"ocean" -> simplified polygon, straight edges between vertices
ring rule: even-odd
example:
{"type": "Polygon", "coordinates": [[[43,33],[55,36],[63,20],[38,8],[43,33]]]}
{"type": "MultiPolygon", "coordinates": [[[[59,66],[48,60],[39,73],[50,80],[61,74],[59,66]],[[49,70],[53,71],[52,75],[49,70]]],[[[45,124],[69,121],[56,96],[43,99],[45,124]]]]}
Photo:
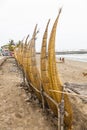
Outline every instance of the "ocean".
{"type": "Polygon", "coordinates": [[[63,57],[67,59],[73,60],[76,61],[87,62],[87,54],[65,54],[63,55],[56,55],[58,58],[63,57]]]}
{"type": "MultiPolygon", "coordinates": [[[[87,62],[87,54],[66,54],[62,55],[55,55],[59,58],[62,57],[60,58],[64,57],[64,58],[76,61],[87,62]]],[[[2,57],[4,56],[0,56],[0,59],[4,58],[2,57]]]]}

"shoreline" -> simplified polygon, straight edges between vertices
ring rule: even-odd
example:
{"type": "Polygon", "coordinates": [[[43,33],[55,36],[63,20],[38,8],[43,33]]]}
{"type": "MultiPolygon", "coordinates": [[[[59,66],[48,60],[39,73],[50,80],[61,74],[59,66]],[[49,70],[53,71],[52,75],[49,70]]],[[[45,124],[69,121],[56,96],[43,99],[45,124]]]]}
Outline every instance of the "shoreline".
{"type": "MultiPolygon", "coordinates": [[[[65,62],[63,63],[61,63],[59,59],[61,57],[56,57],[56,61],[57,69],[59,70],[57,70],[59,73],[60,78],[64,84],[66,82],[81,83],[87,83],[87,75],[83,76],[85,75],[82,73],[87,73],[87,62],[75,61],[70,59],[66,59],[65,57],[65,62]]],[[[37,56],[37,66],[40,72],[40,55],[39,54],[35,55],[37,56]]]]}
{"type": "Polygon", "coordinates": [[[61,78],[63,82],[67,82],[80,83],[87,83],[87,75],[85,75],[84,76],[84,72],[86,74],[87,72],[87,62],[76,61],[74,60],[66,59],[65,57],[65,62],[60,64],[61,63],[57,63],[58,70],[61,78]]]}
{"type": "Polygon", "coordinates": [[[63,55],[56,55],[57,59],[58,58],[62,57],[61,58],[63,57],[67,59],[68,60],[78,61],[83,62],[87,62],[87,54],[65,54],[63,55]]]}
{"type": "MultiPolygon", "coordinates": [[[[87,101],[85,97],[87,95],[87,75],[84,76],[83,73],[87,73],[87,62],[82,62],[78,61],[68,60],[65,58],[65,62],[60,62],[59,58],[56,58],[56,62],[58,74],[63,85],[66,83],[69,83],[70,85],[74,84],[74,86],[69,86],[70,90],[72,90],[72,87],[74,91],[71,92],[77,91],[78,92],[80,96],[82,95],[85,96],[81,98],[81,97],[75,96],[71,94],[72,95],[68,95],[71,103],[72,104],[73,114],[73,130],[82,130],[82,128],[85,129],[87,128],[87,117],[86,119],[87,115],[87,101]],[[84,85],[85,83],[86,85],[84,85]]],[[[37,66],[40,72],[40,55],[37,55],[37,66]]]]}

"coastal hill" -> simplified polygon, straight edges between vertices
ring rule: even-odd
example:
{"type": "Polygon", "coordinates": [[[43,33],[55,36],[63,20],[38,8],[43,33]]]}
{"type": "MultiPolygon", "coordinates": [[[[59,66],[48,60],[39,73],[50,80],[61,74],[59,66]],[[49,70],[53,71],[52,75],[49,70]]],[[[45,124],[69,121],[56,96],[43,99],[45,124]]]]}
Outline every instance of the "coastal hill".
{"type": "Polygon", "coordinates": [[[62,54],[60,55],[65,54],[87,54],[87,50],[85,50],[81,49],[83,50],[71,51],[62,51],[56,52],[56,55],[59,55],[62,54]]]}

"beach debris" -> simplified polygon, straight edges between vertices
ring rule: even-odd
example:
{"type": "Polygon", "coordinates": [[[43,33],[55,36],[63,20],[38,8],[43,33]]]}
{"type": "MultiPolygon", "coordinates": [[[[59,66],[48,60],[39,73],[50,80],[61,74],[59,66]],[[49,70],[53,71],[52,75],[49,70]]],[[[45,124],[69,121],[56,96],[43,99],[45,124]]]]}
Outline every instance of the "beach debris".
{"type": "Polygon", "coordinates": [[[83,74],[82,72],[83,76],[87,76],[87,72],[83,72],[83,74]]]}

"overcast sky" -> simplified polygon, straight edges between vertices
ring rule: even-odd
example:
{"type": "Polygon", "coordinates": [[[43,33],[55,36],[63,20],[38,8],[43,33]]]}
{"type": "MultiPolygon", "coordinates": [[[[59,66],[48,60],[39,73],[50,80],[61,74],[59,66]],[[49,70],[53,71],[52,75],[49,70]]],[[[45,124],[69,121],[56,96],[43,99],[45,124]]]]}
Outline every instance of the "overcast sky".
{"type": "Polygon", "coordinates": [[[48,40],[49,38],[50,32],[55,19],[58,13],[58,11],[61,6],[63,7],[62,12],[60,16],[59,22],[57,27],[56,42],[56,50],[64,50],[83,49],[87,49],[87,0],[0,0],[0,46],[6,43],[11,39],[12,39],[16,42],[22,39],[29,34],[30,34],[30,38],[31,38],[35,24],[38,24],[39,34],[37,35],[37,39],[36,44],[37,50],[40,50],[43,34],[48,20],[50,18],[51,20],[49,26],[49,31],[48,40]]]}

